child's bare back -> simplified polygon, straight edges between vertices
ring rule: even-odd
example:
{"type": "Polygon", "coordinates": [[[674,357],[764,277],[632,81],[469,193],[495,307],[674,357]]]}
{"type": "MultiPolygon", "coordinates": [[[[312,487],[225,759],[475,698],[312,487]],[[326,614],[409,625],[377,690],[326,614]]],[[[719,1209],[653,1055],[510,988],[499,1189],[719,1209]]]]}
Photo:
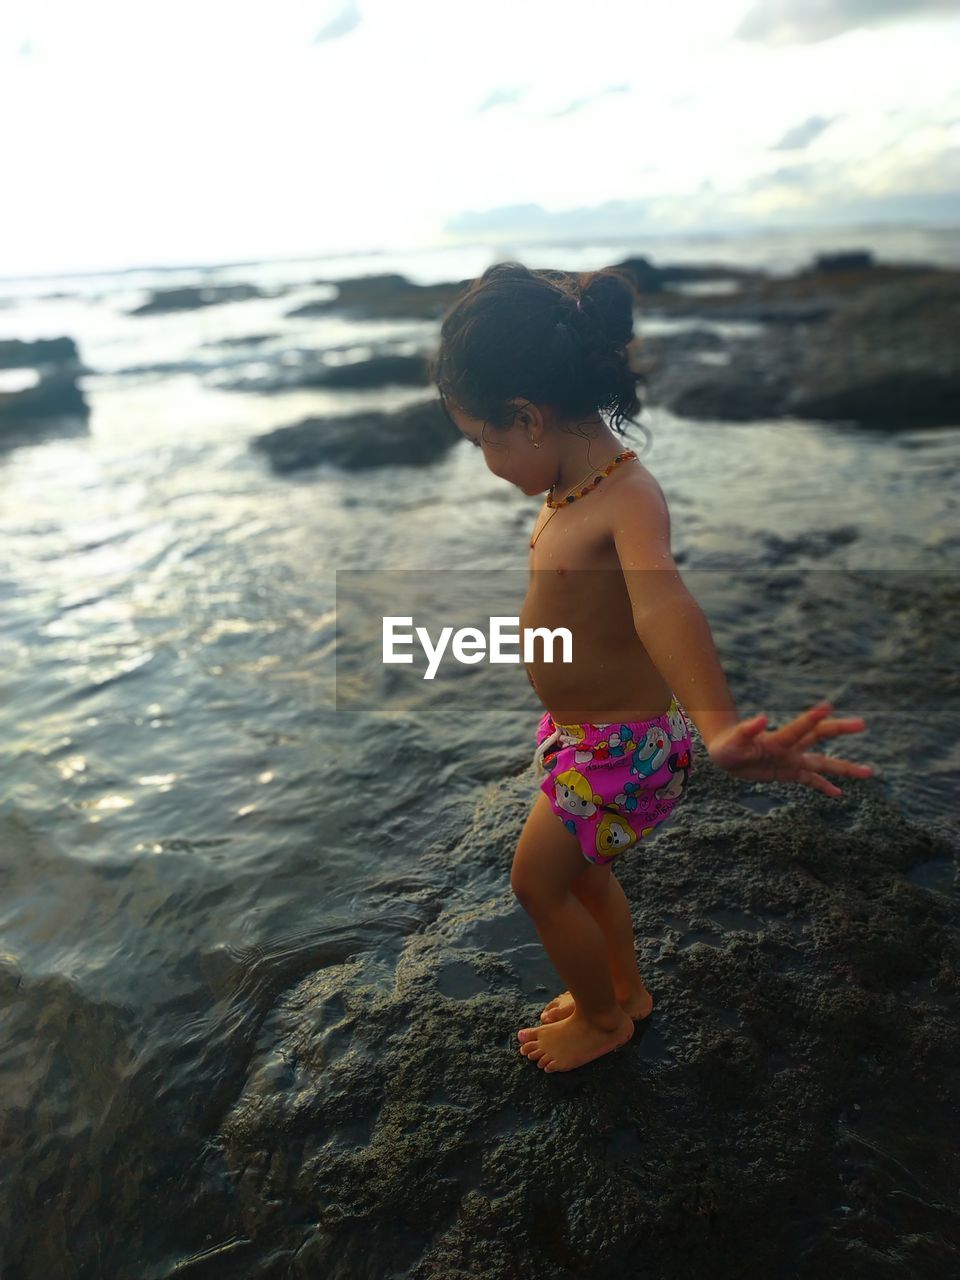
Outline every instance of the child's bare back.
{"type": "Polygon", "coordinates": [[[559,662],[559,647],[554,650],[554,662],[544,661],[544,646],[537,640],[535,660],[527,664],[528,676],[543,705],[558,722],[584,722],[641,721],[665,714],[671,702],[671,690],[651,660],[635,629],[631,603],[614,540],[615,519],[624,505],[651,502],[659,488],[653,475],[635,458],[616,468],[597,488],[576,503],[557,509],[542,506],[531,535],[530,582],[520,616],[520,628],[568,628],[573,638],[572,662],[559,662]]]}

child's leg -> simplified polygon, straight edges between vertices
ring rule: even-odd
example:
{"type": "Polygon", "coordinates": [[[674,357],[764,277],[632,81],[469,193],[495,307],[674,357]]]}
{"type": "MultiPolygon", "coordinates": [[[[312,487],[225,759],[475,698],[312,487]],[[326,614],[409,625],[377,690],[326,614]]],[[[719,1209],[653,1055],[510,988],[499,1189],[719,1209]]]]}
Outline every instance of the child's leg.
{"type": "Polygon", "coordinates": [[[596,1025],[612,1029],[622,1025],[623,1013],[616,1000],[609,964],[607,943],[596,920],[570,888],[585,862],[578,840],[565,829],[552,810],[546,796],[541,791],[526,822],[517,847],[511,874],[511,887],[532,920],[554,966],[574,996],[579,1016],[596,1025]]]}
{"type": "Polygon", "coordinates": [[[637,963],[633,922],[628,900],[610,865],[603,866],[585,863],[585,867],[572,884],[572,890],[597,922],[605,937],[615,993],[621,1002],[646,990],[637,963]]]}
{"type": "MultiPolygon", "coordinates": [[[[642,979],[637,964],[632,917],[626,896],[610,865],[585,863],[584,871],[573,881],[571,889],[592,915],[605,937],[615,994],[621,1007],[634,1019],[647,1018],[653,1007],[653,1000],[642,979]]],[[[575,1001],[570,991],[565,991],[547,1003],[541,1013],[541,1021],[549,1023],[568,1017],[575,1011],[575,1001]]]]}

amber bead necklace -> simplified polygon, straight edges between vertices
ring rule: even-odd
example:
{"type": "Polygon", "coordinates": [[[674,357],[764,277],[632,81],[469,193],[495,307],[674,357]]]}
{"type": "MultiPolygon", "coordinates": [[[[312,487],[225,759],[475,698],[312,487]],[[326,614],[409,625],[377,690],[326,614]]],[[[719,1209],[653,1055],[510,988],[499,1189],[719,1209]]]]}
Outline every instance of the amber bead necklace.
{"type": "MultiPolygon", "coordinates": [[[[551,509],[551,513],[532,537],[529,544],[532,549],[546,525],[551,520],[558,509],[579,499],[597,487],[605,477],[609,475],[615,467],[627,460],[638,457],[634,450],[625,450],[619,454],[604,467],[600,471],[590,483],[585,485],[579,481],[580,487],[575,486],[573,490],[561,499],[555,501],[553,495],[556,484],[551,485],[546,498],[546,505],[551,509]]],[[[597,468],[593,468],[584,479],[594,474],[597,468]]]]}

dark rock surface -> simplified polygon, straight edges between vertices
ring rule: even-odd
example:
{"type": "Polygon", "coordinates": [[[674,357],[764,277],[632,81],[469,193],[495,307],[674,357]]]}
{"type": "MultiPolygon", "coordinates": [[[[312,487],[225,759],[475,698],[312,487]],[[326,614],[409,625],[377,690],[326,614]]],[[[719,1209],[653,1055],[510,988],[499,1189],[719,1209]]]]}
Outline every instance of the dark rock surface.
{"type": "Polygon", "coordinates": [[[678,265],[657,267],[642,255],[621,260],[615,265],[628,274],[640,292],[648,295],[664,293],[671,286],[723,282],[730,282],[742,288],[764,280],[764,272],[719,265],[678,265]]]}
{"type": "Polygon", "coordinates": [[[316,280],[316,284],[337,286],[337,297],[307,303],[289,312],[288,316],[297,317],[344,313],[356,318],[441,318],[449,306],[470,281],[448,282],[419,286],[398,273],[333,280],[316,280]]]}
{"type": "MultiPolygon", "coordinates": [[[[795,417],[889,429],[954,425],[960,421],[960,272],[917,265],[877,264],[866,250],[819,256],[812,265],[786,278],[714,265],[657,267],[641,256],[614,264],[633,278],[639,292],[634,367],[647,376],[646,400],[688,417],[734,421],[795,417]],[[656,318],[702,324],[699,329],[661,335],[644,333],[644,321],[656,318]],[[734,334],[707,327],[731,322],[752,327],[753,332],[734,334]]],[[[302,316],[342,313],[357,319],[415,317],[440,320],[469,281],[421,287],[396,274],[335,281],[338,297],[306,305],[289,314],[302,316]]],[[[425,351],[419,355],[375,354],[369,361],[329,367],[319,355],[298,365],[282,366],[228,384],[238,390],[280,390],[295,386],[377,386],[392,382],[413,385],[426,381],[425,351]]]]}
{"type": "Polygon", "coordinates": [[[386,465],[420,465],[438,458],[462,438],[443,413],[438,400],[429,400],[391,413],[367,412],[342,417],[308,418],[294,424],[278,428],[254,439],[250,446],[268,455],[273,471],[284,473],[323,463],[328,463],[354,470],[386,465]]]}
{"type": "MultiPolygon", "coordinates": [[[[925,268],[875,266],[856,254],[836,256],[786,279],[774,280],[757,273],[732,273],[740,287],[737,295],[690,295],[662,290],[679,269],[654,270],[643,258],[620,263],[654,290],[643,296],[631,362],[646,377],[645,400],[687,417],[739,422],[788,416],[889,429],[959,424],[960,413],[960,272],[925,268]],[[643,335],[643,316],[683,319],[693,326],[664,335],[643,335]],[[747,331],[732,335],[706,325],[723,321],[748,322],[747,331]]],[[[375,413],[325,420],[313,417],[260,438],[255,447],[266,449],[277,469],[287,471],[324,460],[348,467],[429,462],[456,440],[426,402],[412,419],[375,413]]],[[[365,387],[427,384],[425,356],[380,353],[364,361],[329,366],[320,355],[307,352],[298,364],[277,364],[223,384],[235,390],[268,392],[311,387],[365,387]]],[[[386,276],[346,282],[346,294],[381,315],[409,294],[404,276],[386,276]]],[[[711,276],[721,268],[689,268],[688,277],[711,276]]]]}
{"type": "Polygon", "coordinates": [[[865,250],[823,254],[816,256],[813,270],[818,272],[837,271],[870,267],[875,265],[873,254],[865,250]]]}
{"type": "Polygon", "coordinates": [[[330,364],[318,353],[303,353],[304,357],[299,363],[286,365],[278,362],[255,374],[246,374],[218,384],[222,389],[258,393],[271,393],[303,388],[359,389],[389,386],[425,386],[428,382],[427,366],[424,355],[384,353],[366,359],[330,364]]]}
{"type": "Polygon", "coordinates": [[[152,291],[148,301],[129,311],[128,315],[144,315],[196,309],[231,302],[275,296],[278,291],[266,291],[257,286],[246,284],[228,285],[184,286],[152,291]]]}
{"type": "Polygon", "coordinates": [[[216,1138],[237,1191],[244,1248],[217,1276],[408,1277],[412,1280],[555,1280],[559,1277],[853,1278],[947,1276],[960,1253],[957,986],[960,928],[946,890],[956,876],[955,849],[899,816],[876,781],[846,782],[843,800],[829,800],[808,789],[737,783],[706,763],[698,740],[692,805],[680,809],[643,857],[623,858],[617,872],[633,908],[641,968],[655,997],[655,1011],[623,1048],[571,1073],[546,1073],[520,1054],[515,1034],[561,986],[508,885],[510,860],[533,786],[529,771],[489,789],[463,831],[416,855],[433,889],[411,875],[384,885],[393,912],[409,904],[431,918],[396,950],[359,955],[294,983],[263,1021],[245,1081],[216,1138]]]}
{"type": "Polygon", "coordinates": [[[0,340],[0,371],[23,371],[32,378],[30,384],[18,389],[0,391],[0,437],[11,437],[24,427],[34,428],[39,420],[63,420],[63,429],[69,431],[84,430],[89,409],[75,379],[83,372],[75,343],[69,336],[36,341],[0,340]]]}
{"type": "Polygon", "coordinates": [[[272,332],[256,334],[222,337],[214,341],[200,344],[207,347],[234,346],[255,346],[272,340],[276,337],[272,332]]]}
{"type": "Polygon", "coordinates": [[[888,429],[960,424],[960,272],[925,268],[873,267],[837,267],[754,286],[735,298],[687,297],[651,295],[648,314],[767,322],[760,335],[729,340],[727,362],[720,367],[705,364],[683,338],[643,335],[642,314],[635,367],[648,375],[648,400],[684,416],[740,421],[752,418],[790,416],[888,429]]]}

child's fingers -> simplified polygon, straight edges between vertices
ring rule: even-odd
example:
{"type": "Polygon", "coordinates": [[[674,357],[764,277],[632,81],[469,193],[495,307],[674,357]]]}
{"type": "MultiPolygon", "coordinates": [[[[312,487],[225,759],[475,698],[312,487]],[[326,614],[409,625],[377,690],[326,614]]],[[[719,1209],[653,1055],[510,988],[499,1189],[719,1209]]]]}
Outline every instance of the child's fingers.
{"type": "Polygon", "coordinates": [[[825,719],[814,725],[799,741],[794,744],[799,750],[803,750],[818,741],[825,738],[832,738],[840,735],[864,731],[867,727],[865,722],[861,717],[842,719],[825,719]]]}
{"type": "Polygon", "coordinates": [[[812,770],[802,770],[798,775],[798,780],[819,790],[832,798],[840,797],[843,793],[839,788],[812,770]]]}
{"type": "Polygon", "coordinates": [[[832,709],[831,703],[824,701],[814,706],[777,731],[778,742],[785,746],[792,746],[796,745],[815,728],[819,728],[832,709]]]}
{"type": "Polygon", "coordinates": [[[844,734],[860,732],[866,729],[866,722],[860,717],[843,719],[825,720],[816,726],[816,734],[821,737],[832,737],[844,734]]]}
{"type": "Polygon", "coordinates": [[[737,736],[742,740],[748,740],[754,737],[766,727],[768,721],[766,715],[760,714],[742,722],[737,727],[737,736]]]}
{"type": "Polygon", "coordinates": [[[818,753],[806,753],[802,756],[803,764],[810,768],[840,776],[859,777],[866,777],[872,775],[873,771],[871,766],[858,763],[818,753]]]}

